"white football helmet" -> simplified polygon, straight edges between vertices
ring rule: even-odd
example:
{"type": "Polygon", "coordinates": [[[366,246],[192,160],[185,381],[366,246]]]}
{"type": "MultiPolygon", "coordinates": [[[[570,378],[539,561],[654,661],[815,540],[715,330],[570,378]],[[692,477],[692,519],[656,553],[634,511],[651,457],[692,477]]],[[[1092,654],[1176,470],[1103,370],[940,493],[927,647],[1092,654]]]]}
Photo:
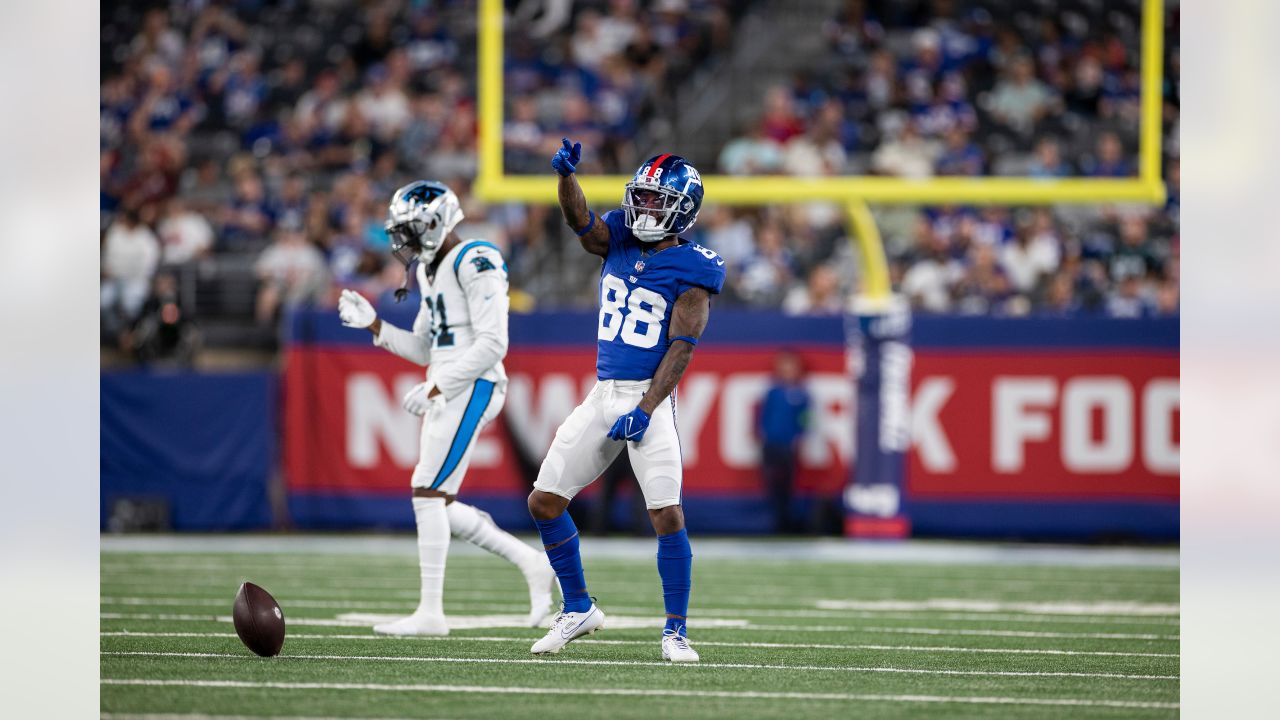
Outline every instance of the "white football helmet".
{"type": "Polygon", "coordinates": [[[417,259],[429,266],[444,240],[464,216],[459,200],[455,193],[442,183],[418,180],[405,186],[395,192],[389,206],[389,216],[384,226],[390,238],[392,253],[407,266],[417,259]]]}

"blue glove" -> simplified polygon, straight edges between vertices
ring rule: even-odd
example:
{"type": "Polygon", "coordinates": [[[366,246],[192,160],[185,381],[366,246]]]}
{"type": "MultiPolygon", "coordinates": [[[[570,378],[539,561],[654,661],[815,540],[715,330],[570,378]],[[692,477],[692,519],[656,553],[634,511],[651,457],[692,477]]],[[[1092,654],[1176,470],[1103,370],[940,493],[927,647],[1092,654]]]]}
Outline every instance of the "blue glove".
{"type": "Polygon", "coordinates": [[[562,146],[553,157],[551,163],[554,170],[562,177],[566,177],[576,172],[576,166],[581,158],[581,143],[574,143],[571,147],[569,139],[562,138],[562,146]]]}
{"type": "Polygon", "coordinates": [[[608,434],[609,438],[615,440],[626,440],[638,443],[642,440],[650,421],[650,416],[638,407],[617,419],[608,434]]]}

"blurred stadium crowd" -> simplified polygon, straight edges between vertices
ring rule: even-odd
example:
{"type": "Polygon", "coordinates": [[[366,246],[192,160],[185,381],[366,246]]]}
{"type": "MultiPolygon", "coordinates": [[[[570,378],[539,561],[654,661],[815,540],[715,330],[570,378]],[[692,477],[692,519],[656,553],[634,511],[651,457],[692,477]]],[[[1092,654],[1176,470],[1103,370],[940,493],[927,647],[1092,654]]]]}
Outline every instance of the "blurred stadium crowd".
{"type": "MultiPolygon", "coordinates": [[[[555,208],[477,202],[468,188],[476,172],[475,0],[348,2],[317,0],[287,2],[174,0],[103,5],[101,105],[101,240],[103,341],[140,354],[188,354],[195,348],[192,315],[215,344],[272,343],[282,307],[329,303],[342,286],[388,302],[403,272],[390,258],[382,222],[389,193],[412,178],[447,181],[463,197],[467,218],[459,233],[487,237],[507,249],[515,308],[589,307],[594,303],[593,259],[578,251],[555,208]]],[[[873,174],[913,177],[968,175],[1123,177],[1136,174],[1140,41],[1138,1],[888,0],[752,1],[700,0],[507,1],[516,29],[506,37],[504,161],[508,173],[549,173],[548,160],[563,135],[586,147],[582,172],[627,173],[658,148],[684,153],[707,173],[807,176],[873,174]],[[750,43],[787,49],[786,27],[819,27],[787,65],[804,69],[732,97],[727,131],[683,126],[687,87],[729,79],[750,43]]],[[[1163,165],[1170,197],[1166,207],[876,207],[896,286],[921,312],[1143,316],[1178,312],[1178,11],[1166,12],[1163,165]]],[[[840,312],[859,277],[839,208],[823,204],[742,209],[716,205],[714,186],[691,237],[723,254],[731,268],[723,303],[807,313],[840,312]]],[[[619,198],[589,198],[602,208],[619,198]]]]}

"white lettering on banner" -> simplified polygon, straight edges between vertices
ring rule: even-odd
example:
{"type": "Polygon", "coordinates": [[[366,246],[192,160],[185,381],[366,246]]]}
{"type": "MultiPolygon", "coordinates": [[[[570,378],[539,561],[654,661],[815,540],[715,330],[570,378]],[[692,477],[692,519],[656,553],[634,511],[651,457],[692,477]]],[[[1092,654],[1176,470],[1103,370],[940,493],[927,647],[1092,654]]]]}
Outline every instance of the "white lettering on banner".
{"type": "Polygon", "coordinates": [[[898,514],[900,507],[900,492],[897,486],[890,484],[872,484],[868,485],[850,484],[846,487],[844,497],[846,505],[859,514],[888,518],[898,514]]]}
{"type": "Polygon", "coordinates": [[[1175,411],[1180,404],[1178,379],[1154,379],[1144,388],[1142,406],[1142,455],[1144,463],[1152,473],[1174,475],[1179,472],[1180,460],[1180,449],[1173,439],[1173,424],[1175,411]]]}
{"type": "Polygon", "coordinates": [[[800,449],[800,458],[805,465],[812,467],[830,467],[838,460],[847,464],[852,464],[855,451],[856,418],[853,380],[841,373],[815,373],[809,376],[806,386],[810,393],[810,423],[800,449]]]}
{"type": "Polygon", "coordinates": [[[1063,388],[1061,414],[1062,431],[1061,456],[1064,467],[1071,472],[1092,473],[1118,472],[1128,467],[1133,459],[1133,394],[1129,383],[1124,377],[1104,376],[1086,377],[1068,379],[1063,388]],[[1100,409],[1102,418],[1102,438],[1095,442],[1092,431],[1094,408],[1100,409]]]}
{"type": "Polygon", "coordinates": [[[939,420],[939,413],[955,390],[955,381],[950,376],[925,377],[918,386],[910,406],[911,430],[914,445],[918,452],[921,463],[929,473],[953,473],[956,469],[956,458],[943,427],[939,420]]]}
{"type": "Polygon", "coordinates": [[[692,468],[697,466],[699,454],[697,440],[715,402],[719,381],[716,375],[709,373],[697,373],[683,379],[679,385],[676,410],[677,414],[677,426],[683,461],[686,468],[692,468]]]}
{"type": "Polygon", "coordinates": [[[505,413],[513,435],[529,457],[542,458],[550,446],[556,430],[579,403],[582,398],[576,395],[578,384],[573,376],[561,373],[551,373],[541,377],[535,405],[534,398],[534,378],[526,374],[515,373],[509,376],[505,413]]]}
{"type": "Polygon", "coordinates": [[[1056,400],[1057,388],[1055,379],[1048,377],[1013,377],[997,376],[992,384],[993,420],[993,468],[996,472],[1007,473],[1021,472],[1025,465],[1024,444],[1029,441],[1042,441],[1049,437],[1051,429],[1051,417],[1046,411],[1056,400]]]}
{"type": "Polygon", "coordinates": [[[420,428],[420,420],[402,408],[400,399],[421,380],[421,376],[409,374],[397,375],[394,381],[394,391],[389,394],[381,378],[373,373],[353,373],[348,377],[346,386],[347,454],[350,465],[355,468],[370,468],[379,464],[379,444],[386,446],[394,462],[401,466],[411,467],[417,462],[420,428]]]}
{"type": "MultiPolygon", "coordinates": [[[[760,446],[755,426],[757,405],[769,386],[770,379],[767,373],[742,373],[729,375],[723,385],[720,404],[720,439],[719,446],[721,457],[726,466],[733,468],[754,468],[759,464],[760,446]]],[[[698,438],[692,437],[688,442],[696,442],[698,438]]],[[[814,427],[818,422],[815,417],[814,427]]]]}
{"type": "Polygon", "coordinates": [[[899,342],[886,342],[881,346],[880,426],[879,441],[881,451],[886,453],[905,452],[908,448],[910,440],[910,423],[908,407],[909,381],[913,353],[906,344],[899,342]]]}

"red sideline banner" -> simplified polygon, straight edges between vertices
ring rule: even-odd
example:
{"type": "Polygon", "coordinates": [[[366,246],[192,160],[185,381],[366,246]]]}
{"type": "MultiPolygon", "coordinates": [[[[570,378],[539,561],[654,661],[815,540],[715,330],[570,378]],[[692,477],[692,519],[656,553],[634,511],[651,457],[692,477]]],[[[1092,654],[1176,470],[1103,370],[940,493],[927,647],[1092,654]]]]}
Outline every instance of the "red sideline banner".
{"type": "Polygon", "coordinates": [[[1118,353],[961,353],[921,352],[916,354],[910,407],[913,444],[907,472],[908,497],[915,499],[1177,499],[1179,495],[1179,361],[1175,355],[1128,350],[1118,353]]]}
{"type": "MultiPolygon", "coordinates": [[[[285,378],[285,461],[290,491],[403,494],[418,453],[419,420],[400,408],[400,397],[422,379],[422,370],[384,352],[295,346],[289,350],[285,378]]],[[[759,494],[759,451],[755,436],[755,408],[768,385],[774,352],[752,349],[734,353],[719,349],[699,353],[677,392],[677,412],[685,469],[685,493],[759,494]]],[[[536,467],[558,427],[595,382],[593,350],[512,349],[505,362],[510,380],[503,415],[481,433],[464,487],[469,491],[489,493],[525,492],[531,481],[521,477],[517,453],[523,453],[536,467]]],[[[804,442],[798,490],[836,495],[841,491],[852,456],[853,434],[852,387],[843,372],[844,354],[826,349],[808,352],[815,432],[804,442]]]]}
{"type": "MultiPolygon", "coordinates": [[[[913,441],[907,477],[907,499],[1176,499],[1178,495],[1178,361],[1175,354],[1126,350],[1098,353],[976,352],[931,349],[916,354],[909,407],[913,441]]],[[[285,373],[284,456],[290,492],[403,495],[418,454],[419,420],[400,408],[401,395],[422,379],[422,370],[379,350],[296,346],[289,348],[285,373]]],[[[754,425],[755,409],[768,384],[774,351],[757,347],[721,348],[700,349],[678,392],[677,409],[685,466],[685,493],[760,494],[754,425]]],[[[520,452],[536,467],[558,426],[594,383],[594,349],[564,350],[513,347],[506,364],[510,380],[505,410],[480,436],[465,486],[467,491],[498,494],[525,492],[531,480],[521,476],[520,452]]],[[[809,370],[813,430],[802,446],[798,491],[835,495],[842,492],[854,452],[853,382],[845,373],[844,352],[832,347],[800,348],[809,370]]]]}

